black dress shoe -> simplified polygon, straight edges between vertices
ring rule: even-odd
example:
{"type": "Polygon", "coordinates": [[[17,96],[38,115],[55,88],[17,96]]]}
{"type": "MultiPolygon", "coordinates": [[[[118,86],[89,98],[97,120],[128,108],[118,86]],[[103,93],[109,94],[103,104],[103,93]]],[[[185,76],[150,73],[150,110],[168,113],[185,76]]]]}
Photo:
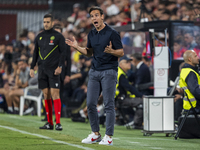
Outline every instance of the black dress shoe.
{"type": "Polygon", "coordinates": [[[38,128],[40,129],[53,130],[54,126],[53,128],[53,125],[52,125],[47,122],[44,126],[38,128]]]}
{"type": "Polygon", "coordinates": [[[55,129],[61,131],[63,129],[60,123],[59,123],[55,125],[55,129]]]}

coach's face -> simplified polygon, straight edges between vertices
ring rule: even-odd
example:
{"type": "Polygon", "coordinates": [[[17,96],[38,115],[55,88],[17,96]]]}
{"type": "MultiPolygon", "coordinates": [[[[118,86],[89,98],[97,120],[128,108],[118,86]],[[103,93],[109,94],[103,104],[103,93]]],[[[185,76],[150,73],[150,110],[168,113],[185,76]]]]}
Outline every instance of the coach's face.
{"type": "Polygon", "coordinates": [[[53,26],[53,22],[50,17],[48,18],[44,18],[43,21],[43,25],[45,30],[50,30],[53,26]]]}
{"type": "Polygon", "coordinates": [[[103,25],[104,15],[103,14],[101,15],[99,10],[93,10],[93,12],[92,10],[90,14],[91,20],[92,22],[96,29],[97,28],[98,29],[99,28],[103,25]]]}

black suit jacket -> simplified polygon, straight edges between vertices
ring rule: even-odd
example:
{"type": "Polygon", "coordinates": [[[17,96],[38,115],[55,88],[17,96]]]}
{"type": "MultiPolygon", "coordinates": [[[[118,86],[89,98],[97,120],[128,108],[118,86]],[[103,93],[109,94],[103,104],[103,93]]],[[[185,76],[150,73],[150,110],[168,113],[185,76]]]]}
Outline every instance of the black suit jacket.
{"type": "Polygon", "coordinates": [[[150,71],[147,65],[143,63],[142,63],[139,69],[136,69],[135,82],[133,82],[137,85],[147,83],[151,81],[151,78],[150,71]]]}
{"type": "MultiPolygon", "coordinates": [[[[132,81],[133,81],[135,86],[137,87],[137,85],[146,83],[151,82],[151,78],[150,71],[147,65],[143,63],[142,63],[139,69],[136,69],[136,72],[132,73],[129,78],[131,82],[132,81]]],[[[141,90],[140,92],[145,95],[149,95],[150,94],[150,90],[148,89],[144,89],[146,90],[141,90]]]]}

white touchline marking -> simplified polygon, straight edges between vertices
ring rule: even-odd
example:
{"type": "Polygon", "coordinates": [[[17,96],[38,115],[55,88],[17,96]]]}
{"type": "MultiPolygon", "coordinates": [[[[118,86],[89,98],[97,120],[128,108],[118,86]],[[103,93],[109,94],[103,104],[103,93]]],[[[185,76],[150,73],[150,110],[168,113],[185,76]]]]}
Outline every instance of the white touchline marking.
{"type": "Polygon", "coordinates": [[[155,149],[162,149],[164,148],[158,147],[150,147],[148,148],[155,149]]]}
{"type": "Polygon", "coordinates": [[[149,147],[151,145],[145,144],[139,144],[139,146],[145,147],[149,147]]]}
{"type": "Polygon", "coordinates": [[[129,143],[139,144],[141,142],[131,142],[129,143]]]}
{"type": "Polygon", "coordinates": [[[39,137],[42,138],[52,141],[55,141],[53,142],[64,144],[75,147],[86,150],[94,150],[94,149],[86,147],[80,146],[82,145],[73,144],[62,141],[56,140],[52,138],[38,134],[31,133],[21,130],[20,130],[10,127],[0,125],[0,127],[14,131],[21,132],[19,133],[26,134],[39,137]]]}

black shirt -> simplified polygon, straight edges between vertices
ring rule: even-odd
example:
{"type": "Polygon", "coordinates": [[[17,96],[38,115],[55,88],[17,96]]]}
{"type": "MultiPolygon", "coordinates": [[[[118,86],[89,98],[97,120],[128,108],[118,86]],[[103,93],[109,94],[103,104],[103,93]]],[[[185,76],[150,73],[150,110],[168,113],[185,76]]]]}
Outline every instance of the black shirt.
{"type": "Polygon", "coordinates": [[[110,69],[114,69],[117,70],[118,64],[118,57],[112,55],[104,52],[106,46],[110,45],[110,40],[112,44],[112,49],[116,50],[118,49],[122,49],[123,47],[121,41],[121,39],[119,33],[112,28],[106,24],[104,25],[106,25],[101,31],[97,31],[96,29],[91,30],[89,34],[88,35],[88,40],[87,47],[93,49],[93,56],[92,65],[92,69],[99,71],[110,69]]]}
{"type": "Polygon", "coordinates": [[[31,69],[33,69],[36,64],[37,61],[38,63],[39,71],[44,70],[48,75],[53,76],[54,74],[55,69],[59,66],[61,66],[64,64],[64,60],[66,56],[66,47],[65,40],[62,34],[61,34],[53,29],[49,29],[51,30],[46,30],[38,34],[36,38],[35,39],[35,47],[33,56],[33,60],[31,64],[31,69]]]}

